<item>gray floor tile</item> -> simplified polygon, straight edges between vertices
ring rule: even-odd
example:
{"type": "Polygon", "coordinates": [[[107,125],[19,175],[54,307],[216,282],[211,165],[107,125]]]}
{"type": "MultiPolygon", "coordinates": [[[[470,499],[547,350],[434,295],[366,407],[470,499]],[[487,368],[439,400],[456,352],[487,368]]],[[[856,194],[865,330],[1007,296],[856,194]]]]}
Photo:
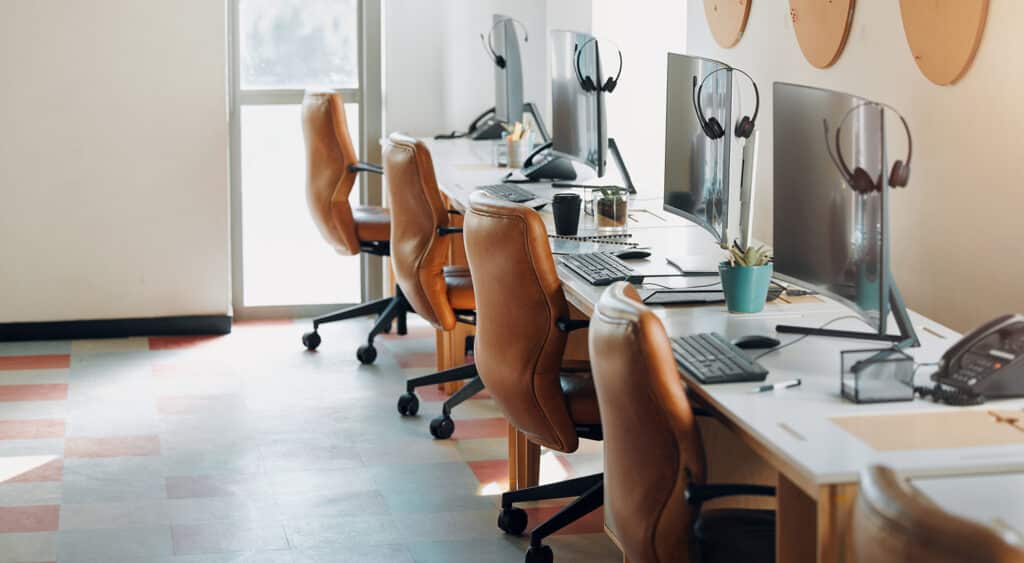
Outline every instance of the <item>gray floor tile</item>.
{"type": "Polygon", "coordinates": [[[67,530],[154,528],[170,525],[171,521],[166,501],[159,500],[155,501],[138,501],[103,503],[66,504],[61,507],[60,516],[60,530],[67,530]]]}
{"type": "Polygon", "coordinates": [[[62,563],[70,563],[85,562],[90,563],[109,562],[148,561],[172,555],[171,531],[169,527],[158,527],[126,530],[79,530],[58,532],[58,560],[62,563]]]}
{"type": "Polygon", "coordinates": [[[0,371],[0,385],[23,384],[64,384],[68,383],[69,375],[69,369],[34,369],[32,370],[22,370],[0,371]]]}
{"type": "Polygon", "coordinates": [[[405,547],[400,545],[384,545],[380,546],[349,546],[329,548],[297,550],[293,552],[293,559],[295,563],[364,563],[368,562],[393,563],[414,563],[414,559],[405,547]]]}
{"type": "Polygon", "coordinates": [[[0,534],[0,561],[7,562],[36,561],[51,561],[57,559],[57,532],[42,532],[40,533],[16,533],[0,534]]]}
{"type": "Polygon", "coordinates": [[[60,438],[46,438],[48,439],[25,440],[0,440],[0,457],[28,456],[49,455],[62,456],[64,452],[64,439],[60,438]]]}
{"type": "Polygon", "coordinates": [[[165,499],[165,481],[163,465],[159,457],[119,457],[113,458],[79,459],[66,459],[64,467],[63,488],[63,503],[93,503],[165,499]]]}
{"type": "Polygon", "coordinates": [[[176,525],[172,527],[173,546],[175,555],[186,555],[216,553],[245,552],[289,549],[289,543],[283,527],[279,524],[266,524],[230,521],[222,521],[188,525],[176,525]]]}
{"type": "Polygon", "coordinates": [[[40,341],[18,342],[0,342],[0,356],[39,355],[70,354],[71,348],[71,341],[67,340],[62,340],[58,341],[40,341]]]}
{"type": "Polygon", "coordinates": [[[62,497],[62,482],[6,482],[0,484],[0,506],[27,506],[60,504],[62,497]]]}
{"type": "MultiPolygon", "coordinates": [[[[407,544],[407,548],[417,563],[522,563],[529,542],[523,538],[512,538],[502,535],[492,539],[480,539],[449,541],[421,542],[407,544]]],[[[583,562],[588,560],[582,559],[560,557],[556,556],[556,561],[562,562],[575,561],[583,562]]]]}
{"type": "Polygon", "coordinates": [[[25,401],[23,402],[14,402],[0,403],[0,410],[3,414],[3,419],[8,420],[61,419],[65,417],[68,410],[66,401],[25,401]]]}
{"type": "Polygon", "coordinates": [[[323,548],[334,546],[343,547],[398,544],[402,538],[396,523],[390,516],[353,516],[337,518],[301,520],[297,521],[285,521],[285,527],[292,549],[323,548]]]}

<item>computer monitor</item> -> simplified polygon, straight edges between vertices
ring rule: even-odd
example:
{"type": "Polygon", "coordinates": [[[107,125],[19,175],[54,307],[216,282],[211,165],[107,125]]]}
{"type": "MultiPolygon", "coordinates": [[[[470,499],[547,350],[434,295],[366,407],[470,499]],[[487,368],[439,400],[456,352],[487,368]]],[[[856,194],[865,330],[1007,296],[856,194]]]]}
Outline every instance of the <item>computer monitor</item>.
{"type": "Polygon", "coordinates": [[[779,277],[813,289],[843,303],[855,311],[880,334],[886,334],[892,284],[888,260],[887,189],[866,194],[856,193],[847,183],[836,160],[836,150],[840,150],[851,168],[858,167],[884,178],[886,169],[884,112],[867,99],[839,92],[791,84],[774,83],[774,172],[773,217],[775,273],[779,277]],[[836,131],[844,117],[845,121],[838,139],[836,131]]]}
{"type": "Polygon", "coordinates": [[[581,77],[592,77],[594,84],[604,84],[604,78],[600,55],[599,39],[590,34],[572,31],[552,31],[550,36],[552,53],[552,114],[553,118],[552,151],[555,155],[581,162],[596,171],[598,176],[605,176],[608,142],[605,109],[604,91],[586,91],[581,85],[581,77]]]}
{"type": "Polygon", "coordinates": [[[520,49],[520,38],[516,28],[516,21],[508,16],[495,14],[493,17],[492,40],[494,55],[502,57],[505,63],[504,68],[497,64],[494,65],[495,84],[495,120],[506,123],[522,122],[523,118],[524,94],[522,60],[520,49]]]}
{"type": "Polygon", "coordinates": [[[720,242],[727,242],[729,218],[730,150],[732,142],[732,71],[714,72],[731,67],[722,62],[699,57],[669,53],[667,64],[666,122],[663,209],[690,220],[707,230],[720,242]],[[698,115],[696,95],[699,89],[701,94],[700,106],[706,118],[715,117],[725,130],[725,136],[713,140],[704,132],[698,115]]]}

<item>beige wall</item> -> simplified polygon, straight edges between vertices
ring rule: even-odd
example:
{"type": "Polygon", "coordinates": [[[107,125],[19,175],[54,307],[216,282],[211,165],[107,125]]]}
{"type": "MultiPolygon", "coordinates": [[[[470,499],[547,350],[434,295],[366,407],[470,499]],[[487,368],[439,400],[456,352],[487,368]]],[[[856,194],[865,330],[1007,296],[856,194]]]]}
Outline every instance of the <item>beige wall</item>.
{"type": "Polygon", "coordinates": [[[229,210],[225,0],[0,0],[0,191],[0,322],[93,319],[229,313],[230,307],[229,210]]]}
{"type": "MultiPolygon", "coordinates": [[[[915,134],[912,178],[908,189],[894,192],[892,213],[894,272],[910,307],[963,331],[1001,312],[1024,311],[1024,293],[1019,286],[1024,274],[1021,217],[1024,195],[1020,187],[1024,167],[1018,134],[1024,127],[1024,111],[1019,101],[1024,90],[1024,54],[1018,27],[1024,19],[1024,3],[1017,0],[991,0],[987,27],[972,69],[956,85],[939,88],[925,79],[915,65],[903,33],[898,1],[858,2],[848,43],[836,65],[824,71],[813,68],[803,57],[795,40],[786,2],[753,1],[746,33],[734,49],[720,49],[709,33],[701,0],[688,2],[687,53],[720,59],[750,72],[762,87],[764,117],[758,120],[761,142],[758,177],[757,232],[762,239],[771,238],[772,141],[771,82],[786,81],[840,90],[887,102],[903,110],[915,134]]],[[[893,145],[903,146],[903,139],[896,138],[893,145]]]]}

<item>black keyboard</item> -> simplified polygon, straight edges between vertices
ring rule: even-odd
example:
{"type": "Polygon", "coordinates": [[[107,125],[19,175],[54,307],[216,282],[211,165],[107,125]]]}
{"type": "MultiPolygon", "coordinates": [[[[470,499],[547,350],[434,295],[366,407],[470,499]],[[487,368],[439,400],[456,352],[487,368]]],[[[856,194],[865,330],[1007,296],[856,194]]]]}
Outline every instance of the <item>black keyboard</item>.
{"type": "Polygon", "coordinates": [[[670,339],[676,362],[680,369],[705,384],[764,381],[769,373],[762,366],[746,357],[740,349],[716,333],[703,333],[680,337],[674,337],[670,339]]]}
{"type": "Polygon", "coordinates": [[[536,199],[536,195],[526,189],[510,184],[494,184],[479,186],[478,188],[499,199],[515,203],[524,203],[536,199]]]}
{"type": "Polygon", "coordinates": [[[562,256],[560,260],[566,266],[582,277],[589,283],[596,286],[608,285],[617,281],[630,280],[634,277],[634,269],[621,260],[607,253],[598,252],[594,253],[572,254],[562,256]]]}

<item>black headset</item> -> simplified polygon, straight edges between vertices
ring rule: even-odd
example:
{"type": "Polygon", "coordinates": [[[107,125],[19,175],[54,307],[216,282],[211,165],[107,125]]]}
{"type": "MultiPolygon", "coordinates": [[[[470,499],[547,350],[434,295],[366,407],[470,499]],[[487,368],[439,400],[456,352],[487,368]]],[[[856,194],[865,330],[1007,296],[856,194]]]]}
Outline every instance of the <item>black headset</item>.
{"type": "Polygon", "coordinates": [[[592,37],[577,48],[574,60],[574,69],[579,84],[585,92],[601,92],[612,93],[616,87],[623,69],[623,59],[621,49],[616,47],[618,58],[618,69],[614,77],[609,77],[602,86],[598,86],[590,75],[583,75],[580,66],[580,59],[583,52],[587,45],[594,42],[596,51],[598,47],[597,39],[592,37]]]}
{"type": "Polygon", "coordinates": [[[485,49],[488,53],[491,59],[498,67],[502,69],[506,68],[507,62],[504,56],[497,54],[493,46],[492,34],[495,27],[500,24],[510,21],[517,23],[522,27],[524,35],[523,42],[528,42],[528,28],[519,20],[514,18],[509,17],[498,20],[494,23],[489,30],[486,35],[481,33],[480,37],[485,49]]]}
{"type": "Polygon", "coordinates": [[[722,67],[711,72],[701,80],[698,87],[697,77],[693,75],[693,103],[701,127],[707,137],[713,140],[719,139],[725,136],[725,130],[716,117],[705,118],[701,98],[703,88],[708,78],[719,72],[726,71],[735,71],[745,75],[752,85],[755,97],[755,108],[752,117],[744,116],[735,123],[734,134],[737,138],[749,138],[753,133],[759,112],[760,98],[757,84],[749,74],[739,69],[730,67],[722,67]]]}
{"type": "Polygon", "coordinates": [[[892,187],[906,187],[910,178],[910,167],[912,155],[912,135],[908,123],[901,113],[890,105],[878,102],[863,102],[847,111],[836,130],[834,139],[835,149],[835,156],[830,148],[829,130],[827,120],[823,120],[826,139],[826,147],[833,162],[845,180],[855,192],[865,194],[882,190],[881,170],[876,178],[872,178],[864,168],[858,166],[851,171],[843,155],[840,147],[841,131],[842,127],[853,112],[863,107],[874,106],[882,110],[888,109],[899,117],[907,137],[908,149],[906,160],[896,160],[893,164],[889,175],[888,184],[892,187]]]}

